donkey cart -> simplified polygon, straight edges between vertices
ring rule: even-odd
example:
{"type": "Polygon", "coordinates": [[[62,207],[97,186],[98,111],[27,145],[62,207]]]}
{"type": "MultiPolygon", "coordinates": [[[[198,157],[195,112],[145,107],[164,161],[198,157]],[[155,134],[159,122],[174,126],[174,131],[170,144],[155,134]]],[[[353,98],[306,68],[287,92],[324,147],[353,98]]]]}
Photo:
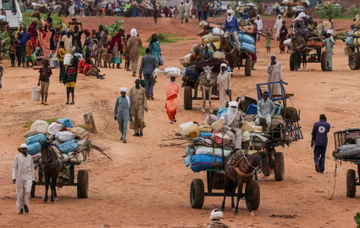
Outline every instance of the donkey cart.
{"type": "Polygon", "coordinates": [[[333,157],[337,160],[348,162],[351,162],[357,165],[357,170],[351,169],[347,170],[346,179],[346,196],[350,198],[354,198],[356,194],[356,187],[360,185],[360,157],[357,152],[356,147],[357,142],[360,135],[360,129],[347,129],[347,130],[335,132],[334,137],[335,149],[333,153],[333,157]],[[339,148],[345,145],[348,146],[355,146],[355,149],[348,149],[349,153],[345,154],[347,152],[342,152],[339,148]]]}
{"type": "MultiPolygon", "coordinates": [[[[70,186],[77,186],[77,197],[80,198],[88,198],[89,180],[88,170],[79,170],[77,174],[77,182],[75,182],[75,167],[76,165],[80,165],[80,163],[66,163],[65,162],[64,167],[68,167],[68,169],[65,175],[65,172],[60,172],[60,174],[57,180],[56,185],[57,187],[70,186]]],[[[31,191],[31,197],[35,198],[35,194],[36,186],[45,186],[45,177],[43,173],[43,169],[42,169],[40,164],[36,164],[34,168],[38,168],[38,175],[37,182],[33,182],[32,188],[31,191]]]]}
{"type": "MultiPolygon", "coordinates": [[[[234,195],[237,195],[230,192],[232,191],[224,192],[225,188],[225,184],[229,185],[225,189],[234,189],[234,182],[230,181],[225,182],[225,174],[223,169],[206,169],[207,177],[207,193],[205,190],[204,183],[202,179],[193,179],[190,186],[190,203],[192,208],[196,209],[200,209],[203,207],[205,196],[211,196],[218,197],[231,196],[231,202],[232,208],[235,208],[235,204],[234,195]],[[213,192],[213,190],[223,190],[223,192],[213,192]]],[[[260,188],[258,183],[256,180],[252,180],[250,185],[246,187],[246,190],[251,190],[252,194],[251,195],[251,206],[252,210],[257,210],[260,205],[260,188]]]]}

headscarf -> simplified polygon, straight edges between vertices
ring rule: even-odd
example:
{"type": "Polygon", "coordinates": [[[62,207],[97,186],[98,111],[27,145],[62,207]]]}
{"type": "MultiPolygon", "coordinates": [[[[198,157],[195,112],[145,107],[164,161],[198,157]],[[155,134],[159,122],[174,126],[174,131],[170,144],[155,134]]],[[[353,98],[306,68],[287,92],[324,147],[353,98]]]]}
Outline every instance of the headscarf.
{"type": "Polygon", "coordinates": [[[29,26],[28,28],[28,32],[32,34],[35,33],[36,33],[36,31],[37,21],[33,21],[29,26]]]}
{"type": "Polygon", "coordinates": [[[156,34],[153,34],[152,37],[152,39],[149,45],[149,46],[153,43],[158,41],[157,35],[156,34]],[[153,36],[155,35],[156,37],[154,40],[153,36]]]}
{"type": "Polygon", "coordinates": [[[137,32],[135,28],[133,28],[132,30],[131,28],[130,35],[133,37],[137,37],[137,32]]]}
{"type": "Polygon", "coordinates": [[[226,71],[226,69],[225,70],[223,73],[221,70],[221,69],[224,65],[225,68],[227,68],[228,67],[226,63],[222,63],[220,66],[220,75],[223,75],[226,71]]]}
{"type": "Polygon", "coordinates": [[[304,12],[301,12],[298,16],[298,18],[297,16],[295,20],[303,20],[303,18],[307,16],[306,15],[304,12]]]}
{"type": "Polygon", "coordinates": [[[232,14],[230,15],[231,16],[227,15],[227,22],[231,22],[234,16],[234,11],[230,9],[228,11],[227,9],[227,14],[232,14]]]}
{"type": "Polygon", "coordinates": [[[227,112],[227,117],[228,121],[227,123],[228,125],[232,123],[233,123],[234,120],[238,111],[238,103],[235,101],[231,101],[228,103],[229,105],[227,112]],[[232,108],[232,106],[236,106],[236,108],[232,108]]]}
{"type": "Polygon", "coordinates": [[[223,212],[217,209],[214,209],[211,213],[210,219],[213,220],[218,220],[223,218],[223,212]]]}
{"type": "Polygon", "coordinates": [[[332,31],[331,29],[327,31],[327,34],[333,35],[333,29],[332,31]]]}
{"type": "Polygon", "coordinates": [[[20,149],[27,149],[27,144],[21,144],[20,147],[20,149]]]}
{"type": "Polygon", "coordinates": [[[141,81],[141,79],[140,78],[136,78],[134,82],[138,81],[137,80],[141,81]]]}
{"type": "Polygon", "coordinates": [[[127,90],[125,87],[122,87],[118,90],[121,92],[125,92],[126,94],[127,90]]]}
{"type": "Polygon", "coordinates": [[[122,39],[121,41],[122,32],[119,31],[111,40],[109,50],[111,52],[113,48],[114,47],[116,42],[118,43],[118,51],[122,52],[122,39]]]}

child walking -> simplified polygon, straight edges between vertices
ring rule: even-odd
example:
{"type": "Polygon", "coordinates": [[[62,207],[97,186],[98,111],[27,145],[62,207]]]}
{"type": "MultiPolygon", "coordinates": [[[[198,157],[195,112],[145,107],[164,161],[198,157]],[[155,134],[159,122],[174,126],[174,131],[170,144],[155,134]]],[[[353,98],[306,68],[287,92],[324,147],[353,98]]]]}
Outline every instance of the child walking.
{"type": "Polygon", "coordinates": [[[58,49],[59,65],[60,68],[59,79],[60,84],[63,80],[64,74],[65,74],[64,57],[66,53],[66,51],[64,47],[64,41],[60,41],[60,48],[58,49]]]}
{"type": "Polygon", "coordinates": [[[29,68],[29,63],[33,64],[32,65],[33,68],[34,64],[32,61],[32,58],[31,58],[33,46],[32,42],[29,35],[28,37],[27,35],[26,40],[27,40],[26,45],[26,68],[29,68]]]}
{"type": "Polygon", "coordinates": [[[266,39],[266,46],[265,46],[267,50],[267,53],[271,53],[271,41],[270,37],[272,36],[270,32],[268,32],[267,35],[268,37],[266,39]]]}
{"type": "Polygon", "coordinates": [[[52,70],[49,67],[49,63],[47,59],[45,59],[44,62],[44,67],[42,67],[39,71],[40,74],[39,79],[38,86],[41,86],[41,90],[42,100],[41,104],[43,104],[47,105],[48,92],[50,81],[49,79],[52,74],[52,70]]]}
{"type": "Polygon", "coordinates": [[[125,67],[126,71],[132,71],[129,69],[130,65],[130,60],[129,55],[130,49],[127,44],[128,40],[132,37],[130,36],[132,35],[128,34],[126,39],[126,43],[125,48],[126,46],[125,55],[125,67]]]}
{"type": "Polygon", "coordinates": [[[11,60],[11,67],[15,67],[16,50],[15,44],[15,40],[11,40],[10,43],[9,51],[9,55],[11,60]]]}

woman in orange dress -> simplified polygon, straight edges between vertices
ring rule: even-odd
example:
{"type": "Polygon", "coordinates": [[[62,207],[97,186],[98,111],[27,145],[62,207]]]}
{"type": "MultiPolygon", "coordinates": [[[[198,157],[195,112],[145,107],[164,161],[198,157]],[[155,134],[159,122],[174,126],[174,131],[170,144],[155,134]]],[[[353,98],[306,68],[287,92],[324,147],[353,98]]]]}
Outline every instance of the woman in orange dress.
{"type": "Polygon", "coordinates": [[[167,99],[165,107],[167,111],[167,115],[168,115],[170,122],[171,120],[170,124],[174,124],[172,123],[177,121],[175,117],[177,113],[178,103],[178,94],[180,89],[179,85],[176,81],[176,77],[172,76],[170,82],[168,82],[166,90],[166,97],[167,99]]]}
{"type": "Polygon", "coordinates": [[[52,34],[49,30],[49,26],[47,22],[43,20],[42,22],[42,26],[39,30],[38,38],[39,40],[39,46],[41,47],[44,54],[44,57],[47,58],[52,54],[52,51],[50,47],[50,39],[52,34]]]}

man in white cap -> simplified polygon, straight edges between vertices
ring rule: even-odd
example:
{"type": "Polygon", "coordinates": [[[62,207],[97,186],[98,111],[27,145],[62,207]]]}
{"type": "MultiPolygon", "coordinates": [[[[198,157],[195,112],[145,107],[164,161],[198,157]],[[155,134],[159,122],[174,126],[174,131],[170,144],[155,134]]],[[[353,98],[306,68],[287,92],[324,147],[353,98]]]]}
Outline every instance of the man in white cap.
{"type": "Polygon", "coordinates": [[[19,214],[24,214],[22,212],[29,213],[29,204],[30,196],[32,185],[35,180],[35,174],[34,165],[33,161],[32,156],[27,154],[27,144],[22,144],[19,149],[20,154],[16,156],[14,162],[12,170],[12,180],[14,184],[16,184],[17,197],[16,206],[17,210],[20,210],[19,214]]]}
{"type": "Polygon", "coordinates": [[[178,9],[179,14],[179,18],[181,22],[182,24],[185,17],[186,9],[183,1],[181,1],[181,3],[178,9]]]}
{"type": "MultiPolygon", "coordinates": [[[[267,68],[267,72],[269,75],[268,81],[269,83],[278,82],[283,80],[283,77],[281,65],[279,62],[276,62],[276,57],[273,53],[273,55],[271,55],[271,61],[268,65],[267,68]]],[[[270,92],[272,97],[277,96],[281,96],[282,94],[281,89],[281,85],[280,83],[276,83],[274,84],[270,84],[270,92]]]]}
{"type": "Polygon", "coordinates": [[[131,105],[129,97],[125,95],[127,91],[125,87],[120,87],[120,92],[121,96],[118,97],[115,104],[114,115],[114,120],[118,122],[119,128],[119,129],[122,135],[120,139],[121,140],[125,143],[126,143],[127,126],[128,122],[131,117],[131,105]]]}
{"type": "Polygon", "coordinates": [[[333,50],[335,43],[335,41],[333,37],[333,30],[328,30],[327,33],[325,41],[326,51],[326,71],[332,71],[332,60],[333,50]]]}
{"type": "Polygon", "coordinates": [[[220,219],[223,219],[223,212],[217,209],[214,209],[211,213],[210,220],[211,218],[211,222],[208,224],[207,228],[228,228],[228,226],[220,221],[220,219]]]}
{"type": "Polygon", "coordinates": [[[260,41],[260,37],[259,32],[261,33],[263,28],[263,22],[260,16],[261,15],[257,15],[257,19],[253,22],[255,22],[256,25],[257,23],[257,33],[258,31],[257,36],[257,40],[260,41]]]}
{"type": "Polygon", "coordinates": [[[262,98],[257,104],[257,115],[255,121],[256,126],[261,126],[261,120],[265,120],[267,128],[268,129],[272,128],[271,127],[271,121],[275,111],[275,106],[273,102],[269,99],[269,94],[266,90],[263,94],[262,98]]]}
{"type": "Polygon", "coordinates": [[[138,79],[135,79],[135,87],[131,88],[129,94],[131,105],[131,114],[133,115],[134,119],[134,128],[135,134],[132,136],[142,137],[143,135],[143,128],[145,127],[144,116],[144,111],[148,112],[146,93],[146,90],[140,86],[141,82],[140,78],[136,78],[138,79]]]}
{"type": "Polygon", "coordinates": [[[217,78],[217,83],[219,90],[219,109],[221,108],[225,108],[227,104],[231,99],[231,75],[227,70],[227,65],[226,63],[222,63],[220,66],[220,72],[217,78]]]}
{"type": "Polygon", "coordinates": [[[306,14],[303,12],[301,12],[295,20],[294,23],[293,30],[295,31],[299,31],[301,35],[303,35],[306,40],[308,39],[309,33],[308,28],[305,24],[305,23],[304,19],[306,18],[306,14]]]}
{"type": "Polygon", "coordinates": [[[240,50],[240,45],[238,35],[238,31],[239,27],[238,20],[234,15],[234,11],[230,9],[228,10],[227,11],[227,17],[225,20],[225,24],[226,32],[224,36],[224,38],[226,38],[230,35],[232,35],[234,38],[236,42],[236,47],[239,52],[240,50]]]}

